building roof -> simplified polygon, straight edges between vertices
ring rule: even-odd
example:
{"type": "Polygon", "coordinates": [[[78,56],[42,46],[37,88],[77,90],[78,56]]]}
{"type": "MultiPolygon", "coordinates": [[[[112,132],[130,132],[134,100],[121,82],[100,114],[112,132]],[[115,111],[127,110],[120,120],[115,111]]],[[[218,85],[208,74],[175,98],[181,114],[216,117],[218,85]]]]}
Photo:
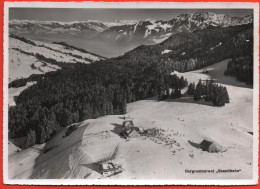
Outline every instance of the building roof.
{"type": "Polygon", "coordinates": [[[213,143],[207,140],[203,140],[200,144],[200,148],[205,149],[203,150],[207,150],[213,143]]]}
{"type": "Polygon", "coordinates": [[[134,126],[134,124],[132,120],[127,120],[125,121],[124,121],[122,125],[125,126],[129,126],[130,125],[134,126]]]}
{"type": "Polygon", "coordinates": [[[134,129],[129,133],[129,135],[130,137],[139,136],[141,135],[134,129]]]}

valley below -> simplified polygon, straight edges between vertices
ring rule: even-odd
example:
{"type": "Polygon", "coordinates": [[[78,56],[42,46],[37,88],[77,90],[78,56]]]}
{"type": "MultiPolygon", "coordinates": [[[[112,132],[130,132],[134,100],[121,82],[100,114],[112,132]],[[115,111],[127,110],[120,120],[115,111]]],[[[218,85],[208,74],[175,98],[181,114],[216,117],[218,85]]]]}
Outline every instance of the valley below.
{"type": "Polygon", "coordinates": [[[92,38],[86,33],[82,32],[82,33],[73,34],[63,33],[59,33],[57,34],[53,33],[35,34],[21,33],[18,35],[32,40],[41,41],[47,43],[52,43],[53,41],[60,42],[65,42],[72,45],[85,49],[88,51],[94,52],[107,58],[110,58],[120,56],[129,51],[137,47],[140,43],[141,42],[137,42],[127,43],[127,44],[114,41],[104,41],[104,40],[97,37],[96,38],[92,38]]]}

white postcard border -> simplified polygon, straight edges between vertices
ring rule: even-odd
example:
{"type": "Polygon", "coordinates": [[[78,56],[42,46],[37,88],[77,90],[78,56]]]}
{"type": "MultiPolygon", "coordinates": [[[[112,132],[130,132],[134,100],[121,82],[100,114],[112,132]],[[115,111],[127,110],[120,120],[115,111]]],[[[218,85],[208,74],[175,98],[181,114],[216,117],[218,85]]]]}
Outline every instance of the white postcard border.
{"type": "Polygon", "coordinates": [[[254,185],[258,183],[258,156],[259,130],[258,126],[259,90],[259,21],[259,3],[248,3],[220,2],[216,3],[200,2],[185,3],[169,2],[5,2],[4,11],[4,81],[3,86],[4,90],[3,99],[3,156],[3,175],[4,184],[35,185],[254,185]],[[254,82],[253,105],[253,134],[253,179],[227,179],[217,180],[209,179],[205,180],[201,179],[193,180],[136,180],[126,180],[118,179],[120,180],[106,179],[102,180],[98,179],[26,179],[8,179],[8,103],[8,72],[9,74],[8,65],[8,36],[9,32],[8,28],[9,14],[9,8],[13,7],[42,8],[120,8],[126,9],[133,8],[140,9],[138,8],[147,9],[188,9],[186,8],[199,9],[213,8],[216,9],[220,8],[223,9],[233,9],[237,8],[246,9],[254,9],[254,82]]]}

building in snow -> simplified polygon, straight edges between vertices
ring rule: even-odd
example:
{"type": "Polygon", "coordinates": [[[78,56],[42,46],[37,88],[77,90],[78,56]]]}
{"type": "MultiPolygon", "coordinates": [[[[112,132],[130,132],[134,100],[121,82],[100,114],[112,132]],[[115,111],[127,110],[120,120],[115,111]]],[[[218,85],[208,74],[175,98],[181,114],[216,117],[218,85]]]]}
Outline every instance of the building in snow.
{"type": "Polygon", "coordinates": [[[210,153],[219,152],[218,148],[216,144],[212,142],[207,140],[203,140],[200,144],[200,148],[205,151],[212,152],[210,153]]]}
{"type": "Polygon", "coordinates": [[[126,139],[131,138],[136,138],[140,137],[139,129],[136,127],[134,127],[134,124],[132,120],[127,120],[123,122],[121,132],[120,134],[124,136],[126,139]]]}
{"type": "Polygon", "coordinates": [[[107,163],[100,163],[99,166],[99,172],[104,176],[109,176],[122,172],[122,171],[118,165],[116,164],[114,164],[111,162],[107,163]]]}

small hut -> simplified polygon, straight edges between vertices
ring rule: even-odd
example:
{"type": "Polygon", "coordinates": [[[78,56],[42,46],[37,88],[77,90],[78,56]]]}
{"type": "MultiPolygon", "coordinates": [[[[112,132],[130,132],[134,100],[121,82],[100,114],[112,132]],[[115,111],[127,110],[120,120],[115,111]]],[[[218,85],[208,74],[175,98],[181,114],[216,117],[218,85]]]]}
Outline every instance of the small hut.
{"type": "Polygon", "coordinates": [[[111,163],[103,163],[99,165],[101,166],[100,167],[102,171],[105,171],[110,170],[114,168],[114,165],[111,163]]]}
{"type": "Polygon", "coordinates": [[[219,150],[216,144],[212,142],[207,140],[203,140],[200,144],[200,147],[203,151],[207,151],[211,153],[218,152],[219,152],[219,150]]]}
{"type": "Polygon", "coordinates": [[[107,163],[100,163],[99,166],[99,171],[102,175],[108,177],[106,176],[110,176],[117,173],[122,172],[122,171],[118,165],[116,164],[114,164],[111,162],[107,163]]]}
{"type": "Polygon", "coordinates": [[[127,140],[129,138],[127,137],[134,138],[140,137],[139,130],[136,126],[135,128],[134,125],[133,120],[127,120],[123,122],[122,127],[120,134],[124,136],[127,140]]]}

